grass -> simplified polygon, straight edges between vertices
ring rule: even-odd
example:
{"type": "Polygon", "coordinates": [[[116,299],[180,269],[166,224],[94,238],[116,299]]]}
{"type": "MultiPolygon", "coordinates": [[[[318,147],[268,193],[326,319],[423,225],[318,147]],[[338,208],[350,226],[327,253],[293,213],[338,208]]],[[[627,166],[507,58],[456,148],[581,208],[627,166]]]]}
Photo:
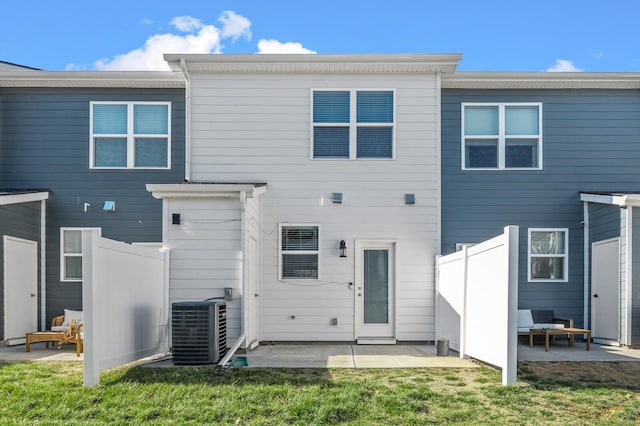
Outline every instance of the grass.
{"type": "Polygon", "coordinates": [[[524,363],[520,365],[518,385],[506,387],[500,386],[500,373],[488,367],[473,369],[359,369],[304,370],[235,368],[222,370],[214,366],[182,368],[154,368],[131,366],[110,370],[101,376],[102,385],[91,388],[82,387],[82,363],[0,363],[0,424],[191,424],[248,424],[263,425],[296,424],[410,425],[441,424],[640,424],[640,362],[603,363],[524,363]]]}

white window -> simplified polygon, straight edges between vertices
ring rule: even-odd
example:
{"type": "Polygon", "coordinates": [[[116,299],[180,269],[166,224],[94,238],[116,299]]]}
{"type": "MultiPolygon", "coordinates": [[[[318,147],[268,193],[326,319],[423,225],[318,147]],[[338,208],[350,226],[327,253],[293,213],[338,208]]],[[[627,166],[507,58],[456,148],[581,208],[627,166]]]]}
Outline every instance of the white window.
{"type": "Polygon", "coordinates": [[[462,103],[462,169],[542,169],[542,103],[500,103],[496,104],[474,103],[462,103]]]}
{"type": "Polygon", "coordinates": [[[280,227],[280,279],[318,279],[319,251],[319,225],[298,225],[282,224],[280,227]]]}
{"type": "Polygon", "coordinates": [[[313,90],[312,95],[311,159],[391,159],[395,157],[395,123],[394,90],[313,90]]]}
{"type": "Polygon", "coordinates": [[[90,168],[132,168],[165,169],[170,168],[171,126],[171,110],[169,102],[90,102],[90,130],[91,134],[90,149],[90,168]]]}
{"type": "Polygon", "coordinates": [[[529,229],[528,234],[528,281],[557,281],[564,282],[568,281],[568,229],[529,229]]]}
{"type": "Polygon", "coordinates": [[[61,228],[60,237],[60,256],[61,260],[60,269],[61,281],[66,282],[77,282],[82,281],[82,258],[83,254],[82,241],[82,231],[90,230],[95,228],[61,228]]]}

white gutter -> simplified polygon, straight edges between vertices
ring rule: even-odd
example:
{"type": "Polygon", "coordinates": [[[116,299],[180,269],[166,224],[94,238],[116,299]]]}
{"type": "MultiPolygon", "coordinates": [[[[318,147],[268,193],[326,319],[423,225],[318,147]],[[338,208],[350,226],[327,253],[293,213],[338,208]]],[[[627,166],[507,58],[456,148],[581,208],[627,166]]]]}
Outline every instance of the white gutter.
{"type": "Polygon", "coordinates": [[[590,243],[589,224],[589,202],[583,200],[583,283],[584,287],[583,292],[584,292],[583,299],[584,308],[583,313],[583,328],[587,328],[591,329],[590,320],[590,309],[589,309],[591,289],[590,274],[591,267],[590,249],[591,241],[590,243]]]}
{"type": "Polygon", "coordinates": [[[40,240],[40,299],[41,307],[40,305],[41,317],[41,330],[47,330],[48,328],[46,324],[46,200],[40,200],[41,206],[40,240]]]}
{"type": "Polygon", "coordinates": [[[191,98],[191,82],[189,72],[188,72],[185,59],[180,59],[180,66],[185,78],[185,151],[185,181],[189,182],[191,178],[191,104],[190,106],[191,98]]]}

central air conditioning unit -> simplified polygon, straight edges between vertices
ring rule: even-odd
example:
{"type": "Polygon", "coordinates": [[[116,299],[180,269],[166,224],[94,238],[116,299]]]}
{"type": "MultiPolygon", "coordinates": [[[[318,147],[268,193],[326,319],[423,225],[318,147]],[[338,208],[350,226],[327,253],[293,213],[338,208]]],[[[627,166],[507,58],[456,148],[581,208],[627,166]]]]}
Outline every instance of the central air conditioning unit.
{"type": "Polygon", "coordinates": [[[203,301],[176,302],[172,304],[172,350],[173,362],[178,365],[197,364],[206,364],[217,363],[224,355],[227,349],[226,338],[226,302],[222,300],[209,300],[203,301]]]}

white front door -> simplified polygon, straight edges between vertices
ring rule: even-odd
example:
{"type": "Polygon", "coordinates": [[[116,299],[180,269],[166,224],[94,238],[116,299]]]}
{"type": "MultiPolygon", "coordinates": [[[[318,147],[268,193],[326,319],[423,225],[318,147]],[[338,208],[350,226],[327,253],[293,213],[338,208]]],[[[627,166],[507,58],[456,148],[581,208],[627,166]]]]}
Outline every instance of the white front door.
{"type": "Polygon", "coordinates": [[[37,331],[37,301],[38,269],[37,242],[8,236],[3,237],[4,253],[4,340],[19,338],[24,339],[27,332],[37,331]]]}
{"type": "Polygon", "coordinates": [[[395,243],[382,241],[356,241],[356,298],[355,302],[356,322],[356,339],[391,339],[395,337],[395,276],[396,272],[395,249],[395,243]]]}
{"type": "Polygon", "coordinates": [[[591,319],[592,335],[593,339],[619,342],[619,317],[620,313],[619,304],[619,285],[620,277],[619,238],[615,238],[592,243],[591,290],[591,319]]]}

